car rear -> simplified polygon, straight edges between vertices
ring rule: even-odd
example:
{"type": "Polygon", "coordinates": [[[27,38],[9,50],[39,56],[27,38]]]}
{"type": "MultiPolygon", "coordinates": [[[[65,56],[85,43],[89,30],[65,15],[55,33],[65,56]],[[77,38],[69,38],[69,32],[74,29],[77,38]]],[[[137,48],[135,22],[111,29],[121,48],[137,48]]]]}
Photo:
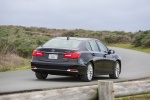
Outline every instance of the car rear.
{"type": "Polygon", "coordinates": [[[32,71],[43,73],[45,73],[57,75],[79,75],[83,73],[84,73],[85,65],[80,63],[79,60],[82,54],[80,50],[79,45],[83,42],[80,40],[64,38],[55,38],[47,42],[42,46],[33,51],[32,56],[31,67],[32,71]]]}

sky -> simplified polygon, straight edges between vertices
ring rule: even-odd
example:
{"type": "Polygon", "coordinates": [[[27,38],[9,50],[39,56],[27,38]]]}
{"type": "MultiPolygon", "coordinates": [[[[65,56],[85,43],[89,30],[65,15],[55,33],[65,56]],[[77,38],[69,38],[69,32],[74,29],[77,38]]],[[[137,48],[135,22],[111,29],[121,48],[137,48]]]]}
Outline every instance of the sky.
{"type": "Polygon", "coordinates": [[[124,31],[131,32],[129,31],[135,32],[141,30],[150,30],[150,0],[0,0],[0,25],[14,25],[32,27],[30,26],[37,27],[43,27],[55,29],[77,29],[94,30],[98,31],[102,30],[115,31],[124,31]]]}

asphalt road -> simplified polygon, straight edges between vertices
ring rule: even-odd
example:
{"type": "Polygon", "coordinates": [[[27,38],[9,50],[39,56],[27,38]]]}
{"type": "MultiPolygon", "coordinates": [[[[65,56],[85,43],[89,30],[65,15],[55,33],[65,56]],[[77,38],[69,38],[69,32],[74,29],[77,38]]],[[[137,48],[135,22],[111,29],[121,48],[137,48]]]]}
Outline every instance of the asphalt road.
{"type": "Polygon", "coordinates": [[[48,80],[37,80],[34,74],[35,73],[30,70],[28,70],[9,72],[1,72],[0,75],[0,94],[5,93],[15,92],[20,91],[25,91],[43,89],[50,89],[59,88],[70,87],[88,85],[97,84],[97,80],[110,80],[115,82],[124,81],[130,80],[143,78],[148,77],[150,77],[150,54],[140,52],[126,49],[116,48],[110,48],[113,49],[117,52],[116,53],[120,55],[122,59],[122,72],[119,79],[109,79],[109,77],[107,76],[98,76],[93,79],[92,82],[81,82],[80,79],[79,79],[75,77],[61,76],[49,75],[47,79],[48,80]]]}

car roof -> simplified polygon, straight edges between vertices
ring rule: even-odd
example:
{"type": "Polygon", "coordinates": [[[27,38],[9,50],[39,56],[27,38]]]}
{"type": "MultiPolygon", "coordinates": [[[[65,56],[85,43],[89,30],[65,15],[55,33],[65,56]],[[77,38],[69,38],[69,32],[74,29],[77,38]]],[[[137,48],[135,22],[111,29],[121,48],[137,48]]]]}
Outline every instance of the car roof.
{"type": "Polygon", "coordinates": [[[98,39],[91,38],[87,38],[75,37],[56,37],[53,39],[67,39],[68,38],[72,40],[76,40],[85,41],[92,40],[96,40],[98,39]]]}

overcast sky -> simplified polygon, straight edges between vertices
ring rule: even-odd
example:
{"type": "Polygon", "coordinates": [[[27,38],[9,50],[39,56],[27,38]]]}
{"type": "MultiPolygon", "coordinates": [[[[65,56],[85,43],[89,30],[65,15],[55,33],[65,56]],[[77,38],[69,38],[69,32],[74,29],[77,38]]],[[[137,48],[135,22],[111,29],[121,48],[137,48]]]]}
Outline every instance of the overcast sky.
{"type": "Polygon", "coordinates": [[[81,29],[96,30],[100,30],[121,31],[131,31],[146,30],[150,30],[150,0],[0,0],[0,25],[13,25],[30,26],[43,27],[61,29],[81,29]]]}

